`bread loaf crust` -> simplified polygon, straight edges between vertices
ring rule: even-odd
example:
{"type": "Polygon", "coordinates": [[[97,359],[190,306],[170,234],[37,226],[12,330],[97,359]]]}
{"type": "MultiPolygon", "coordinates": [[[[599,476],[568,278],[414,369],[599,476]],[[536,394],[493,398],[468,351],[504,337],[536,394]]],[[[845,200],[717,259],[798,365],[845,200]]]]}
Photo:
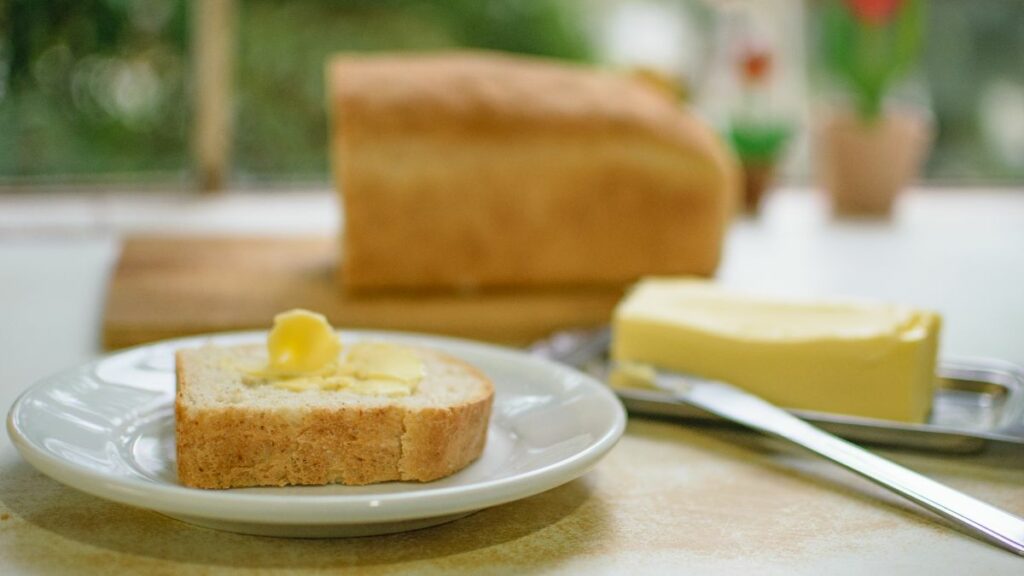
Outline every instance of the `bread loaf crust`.
{"type": "Polygon", "coordinates": [[[558,284],[624,284],[646,274],[712,274],[717,267],[726,226],[732,214],[737,181],[735,161],[710,128],[659,91],[623,74],[596,71],[543,60],[481,53],[424,56],[338,57],[328,65],[328,87],[332,113],[332,164],[345,209],[340,282],[350,289],[401,287],[534,286],[558,284]]]}
{"type": "Polygon", "coordinates": [[[379,406],[348,405],[336,408],[282,408],[256,409],[244,406],[208,407],[189,405],[185,398],[188,387],[193,385],[186,350],[176,354],[177,389],[175,411],[177,468],[179,481],[186,486],[211,489],[256,486],[317,485],[335,483],[358,485],[392,481],[430,481],[450,475],[478,459],[485,445],[494,388],[482,373],[456,359],[441,355],[444,361],[469,372],[486,385],[486,393],[465,402],[442,407],[410,407],[394,404],[379,406]]]}

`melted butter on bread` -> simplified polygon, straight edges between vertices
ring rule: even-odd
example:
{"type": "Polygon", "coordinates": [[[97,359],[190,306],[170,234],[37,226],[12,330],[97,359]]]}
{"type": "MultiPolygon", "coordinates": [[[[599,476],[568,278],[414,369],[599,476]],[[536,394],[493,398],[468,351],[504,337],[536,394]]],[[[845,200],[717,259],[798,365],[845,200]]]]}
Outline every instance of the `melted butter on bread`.
{"type": "Polygon", "coordinates": [[[275,315],[274,325],[268,336],[267,346],[268,352],[268,365],[266,369],[268,374],[285,377],[306,375],[319,373],[336,361],[342,347],[340,340],[324,316],[306,310],[297,309],[275,315]]]}
{"type": "Polygon", "coordinates": [[[269,385],[293,391],[317,390],[328,391],[342,390],[358,394],[398,397],[411,395],[424,375],[424,364],[415,352],[407,347],[380,342],[357,343],[344,348],[339,338],[324,316],[304,310],[296,309],[277,315],[267,341],[268,362],[265,366],[248,369],[241,367],[244,383],[251,385],[269,385]]]}

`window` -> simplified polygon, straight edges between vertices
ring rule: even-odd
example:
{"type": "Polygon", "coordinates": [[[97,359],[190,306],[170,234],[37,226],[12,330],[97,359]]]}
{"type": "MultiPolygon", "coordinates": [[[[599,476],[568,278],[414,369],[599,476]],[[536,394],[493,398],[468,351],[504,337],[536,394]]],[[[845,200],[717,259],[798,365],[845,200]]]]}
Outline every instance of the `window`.
{"type": "MultiPolygon", "coordinates": [[[[764,37],[777,39],[783,88],[773,97],[794,120],[797,133],[807,134],[811,111],[823,91],[818,54],[821,2],[782,0],[719,3],[694,0],[347,0],[343,1],[221,0],[189,3],[182,0],[8,1],[0,4],[0,183],[29,186],[52,183],[119,182],[191,187],[204,177],[194,158],[203,147],[202,125],[210,124],[214,162],[229,163],[233,183],[328,182],[322,69],[325,57],[337,51],[420,50],[467,47],[507,50],[606,65],[651,67],[682,83],[699,110],[721,124],[736,89],[728,80],[731,50],[745,30],[762,30],[764,37]],[[202,68],[220,57],[231,72],[223,102],[217,103],[216,82],[200,81],[202,68]],[[212,97],[215,113],[208,117],[199,101],[212,97]],[[736,27],[739,13],[755,25],[736,27]],[[208,41],[197,38],[205,24],[208,41]]],[[[901,91],[911,102],[930,109],[936,130],[924,177],[935,182],[1021,183],[1024,177],[1024,11],[1017,0],[989,0],[973,3],[927,1],[927,35],[919,65],[901,91]]],[[[797,180],[809,177],[805,138],[797,138],[787,176],[797,180]]],[[[214,61],[213,78],[222,77],[214,61]]]]}

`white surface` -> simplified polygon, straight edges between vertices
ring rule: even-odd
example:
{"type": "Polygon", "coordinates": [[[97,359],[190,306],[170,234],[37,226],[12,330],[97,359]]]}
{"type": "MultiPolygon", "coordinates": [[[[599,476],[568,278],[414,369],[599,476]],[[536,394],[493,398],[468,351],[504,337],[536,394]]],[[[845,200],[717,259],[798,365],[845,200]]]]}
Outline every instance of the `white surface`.
{"type": "Polygon", "coordinates": [[[110,232],[206,233],[303,234],[329,233],[339,227],[340,211],[334,194],[323,191],[293,190],[282,193],[256,192],[231,193],[203,196],[193,193],[127,192],[103,192],[87,191],[24,195],[0,195],[0,232],[40,233],[73,231],[110,232]]]}
{"type": "Polygon", "coordinates": [[[495,396],[487,446],[479,460],[452,476],[428,484],[396,482],[365,486],[329,486],[203,490],[184,487],[177,480],[174,459],[174,351],[185,346],[250,344],[265,341],[265,332],[253,332],[173,340],[116,353],[40,382],[14,403],[7,420],[8,432],[21,454],[42,472],[84,492],[134,506],[155,510],[182,520],[243,533],[283,536],[358,536],[416,529],[465,513],[530,496],[565,483],[585,473],[614,446],[625,428],[625,411],[613,393],[603,384],[574,370],[517,351],[460,340],[382,332],[344,332],[343,341],[351,342],[369,338],[425,346],[456,356],[481,369],[495,384],[495,396]]]}

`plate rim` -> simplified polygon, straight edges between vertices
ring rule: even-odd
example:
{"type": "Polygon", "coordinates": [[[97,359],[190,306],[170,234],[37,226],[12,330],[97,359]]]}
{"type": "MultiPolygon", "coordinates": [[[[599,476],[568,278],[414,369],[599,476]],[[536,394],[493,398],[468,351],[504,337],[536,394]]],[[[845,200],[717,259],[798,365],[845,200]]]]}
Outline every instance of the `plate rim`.
{"type": "Polygon", "coordinates": [[[555,373],[572,377],[590,388],[612,408],[612,418],[606,430],[585,447],[567,457],[534,470],[466,485],[431,488],[427,482],[422,490],[379,494],[315,494],[311,495],[251,493],[190,488],[182,485],[107,474],[59,457],[37,445],[19,427],[17,421],[26,399],[34,392],[63,377],[91,369],[107,359],[160,346],[181,346],[222,339],[256,339],[267,334],[267,330],[215,332],[156,341],[103,354],[89,361],[40,379],[19,394],[7,413],[6,426],[12,443],[24,459],[42,473],[68,486],[107,500],[173,515],[239,522],[286,525],[302,524],[335,525],[412,520],[476,510],[513,501],[540,493],[568,482],[586,473],[614,447],[624,432],[627,418],[625,408],[613,392],[594,378],[571,367],[512,348],[462,338],[415,332],[337,328],[338,333],[362,337],[388,337],[475,349],[480,352],[542,364],[555,373]]]}

